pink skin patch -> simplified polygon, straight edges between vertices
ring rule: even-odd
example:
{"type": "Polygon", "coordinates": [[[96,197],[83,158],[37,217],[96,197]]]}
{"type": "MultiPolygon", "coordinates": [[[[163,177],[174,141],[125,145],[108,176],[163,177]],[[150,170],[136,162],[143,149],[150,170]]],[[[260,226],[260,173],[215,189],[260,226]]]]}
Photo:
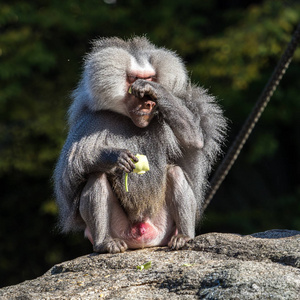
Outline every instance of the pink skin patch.
{"type": "Polygon", "coordinates": [[[136,71],[131,71],[127,76],[127,80],[126,84],[128,90],[129,88],[137,79],[141,79],[149,81],[155,81],[156,77],[155,77],[156,75],[154,71],[153,72],[147,71],[149,72],[144,71],[146,72],[136,71]]]}
{"type": "MultiPolygon", "coordinates": [[[[167,246],[170,241],[172,236],[177,233],[176,226],[170,214],[169,214],[164,207],[153,219],[146,218],[140,222],[131,223],[117,202],[116,201],[110,225],[110,229],[107,235],[114,239],[121,239],[126,243],[129,249],[140,249],[145,247],[162,246],[167,246]]],[[[92,233],[89,227],[87,226],[84,233],[85,237],[93,244],[96,244],[92,233]]]]}
{"type": "Polygon", "coordinates": [[[89,241],[93,244],[94,244],[93,241],[93,240],[89,227],[86,227],[84,232],[84,236],[89,239],[89,241]]]}
{"type": "Polygon", "coordinates": [[[130,232],[130,236],[131,234],[132,238],[138,240],[142,238],[150,239],[154,237],[156,234],[153,230],[152,226],[148,223],[142,222],[138,222],[140,223],[136,223],[131,227],[130,232]]]}
{"type": "MultiPolygon", "coordinates": [[[[130,227],[127,237],[128,239],[132,241],[133,240],[138,242],[142,240],[146,240],[150,241],[156,237],[157,236],[157,232],[149,223],[143,222],[138,222],[140,223],[136,223],[130,227]]],[[[86,227],[84,232],[84,236],[89,239],[89,241],[93,244],[94,244],[91,232],[89,228],[90,227],[86,227]]]]}

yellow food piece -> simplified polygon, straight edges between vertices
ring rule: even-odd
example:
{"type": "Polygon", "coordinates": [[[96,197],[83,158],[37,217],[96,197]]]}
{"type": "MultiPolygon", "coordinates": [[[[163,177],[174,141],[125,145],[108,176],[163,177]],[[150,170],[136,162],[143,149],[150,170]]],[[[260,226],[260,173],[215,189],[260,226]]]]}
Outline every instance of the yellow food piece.
{"type": "Polygon", "coordinates": [[[145,155],[137,154],[136,153],[136,157],[140,160],[136,163],[135,164],[135,170],[134,168],[133,172],[139,174],[143,174],[148,171],[150,170],[149,165],[149,163],[147,157],[145,155]]]}
{"type": "MultiPolygon", "coordinates": [[[[133,171],[133,173],[136,173],[141,175],[145,173],[150,170],[149,165],[149,163],[147,158],[145,155],[137,154],[136,153],[136,157],[137,157],[139,161],[135,163],[135,168],[133,171]]],[[[127,193],[128,191],[128,173],[126,173],[125,176],[125,189],[127,193]]]]}

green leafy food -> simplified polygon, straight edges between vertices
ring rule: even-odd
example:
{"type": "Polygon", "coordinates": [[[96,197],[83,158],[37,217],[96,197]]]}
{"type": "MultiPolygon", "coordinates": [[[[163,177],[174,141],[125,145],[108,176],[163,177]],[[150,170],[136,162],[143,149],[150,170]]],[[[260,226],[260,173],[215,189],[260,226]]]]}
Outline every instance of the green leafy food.
{"type": "Polygon", "coordinates": [[[143,269],[147,270],[150,269],[152,265],[151,261],[149,262],[148,262],[142,265],[138,265],[136,268],[139,270],[145,270],[143,269]]]}

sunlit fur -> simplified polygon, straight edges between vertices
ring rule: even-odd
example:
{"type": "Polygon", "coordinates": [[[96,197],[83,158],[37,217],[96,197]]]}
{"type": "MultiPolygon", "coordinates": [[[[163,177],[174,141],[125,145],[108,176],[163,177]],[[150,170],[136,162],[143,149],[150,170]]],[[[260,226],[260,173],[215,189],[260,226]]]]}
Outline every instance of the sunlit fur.
{"type": "Polygon", "coordinates": [[[167,89],[176,94],[183,92],[186,88],[188,78],[186,70],[181,60],[175,53],[163,48],[158,48],[152,45],[146,38],[141,37],[137,37],[125,42],[119,38],[103,39],[94,42],[94,46],[92,52],[86,56],[85,61],[82,79],[73,94],[74,101],[69,111],[69,123],[71,124],[76,121],[81,111],[86,107],[93,111],[106,110],[111,110],[125,115],[125,112],[122,101],[126,92],[126,75],[132,68],[136,69],[135,66],[141,66],[144,70],[145,64],[152,67],[157,71],[157,81],[167,89]]]}

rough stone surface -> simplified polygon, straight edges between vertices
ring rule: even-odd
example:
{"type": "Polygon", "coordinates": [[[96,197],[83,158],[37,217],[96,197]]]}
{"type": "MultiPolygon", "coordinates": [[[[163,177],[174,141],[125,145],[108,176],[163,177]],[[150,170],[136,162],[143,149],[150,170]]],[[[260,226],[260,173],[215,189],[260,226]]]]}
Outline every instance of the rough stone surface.
{"type": "Polygon", "coordinates": [[[210,233],[196,237],[184,250],[176,251],[171,251],[166,248],[151,248],[117,254],[91,254],[56,265],[42,276],[36,279],[0,289],[0,299],[150,299],[273,299],[300,299],[300,232],[288,230],[273,230],[244,236],[234,234],[210,233]],[[151,269],[137,270],[137,266],[151,261],[151,269]]]}

